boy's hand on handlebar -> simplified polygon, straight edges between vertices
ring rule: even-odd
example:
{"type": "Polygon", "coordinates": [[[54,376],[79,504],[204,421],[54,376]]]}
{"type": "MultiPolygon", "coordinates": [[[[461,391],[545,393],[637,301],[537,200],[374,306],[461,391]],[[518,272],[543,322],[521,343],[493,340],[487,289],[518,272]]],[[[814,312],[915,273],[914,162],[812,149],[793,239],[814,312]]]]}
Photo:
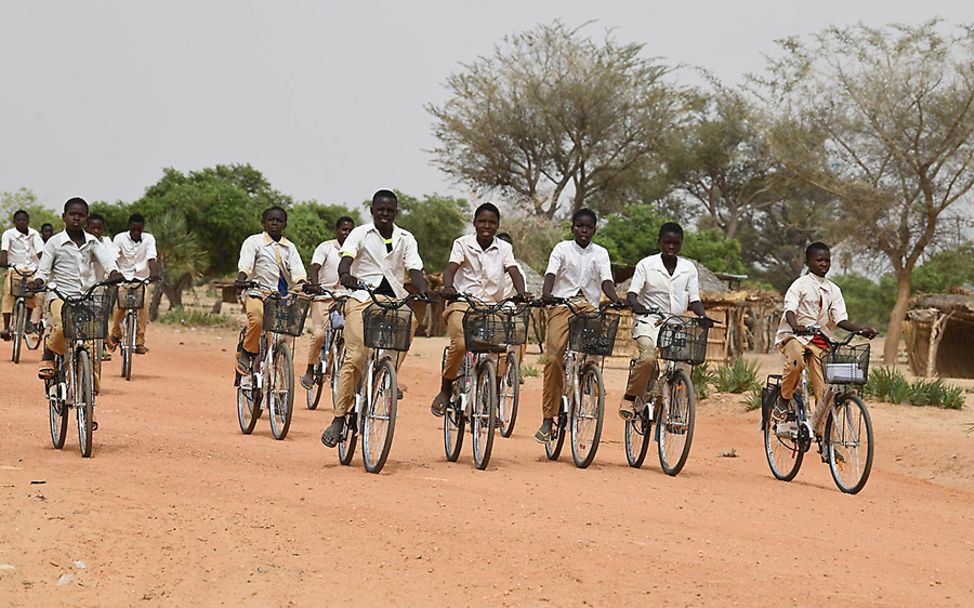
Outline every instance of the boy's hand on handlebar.
{"type": "Polygon", "coordinates": [[[713,328],[715,324],[715,320],[708,317],[705,316],[697,318],[697,323],[701,328],[709,329],[713,328]]]}
{"type": "Polygon", "coordinates": [[[358,279],[349,273],[341,275],[339,281],[344,287],[357,290],[360,289],[360,283],[358,279]]]}
{"type": "Polygon", "coordinates": [[[28,285],[29,289],[34,290],[39,290],[44,287],[44,282],[41,278],[36,278],[29,282],[28,285]]]}
{"type": "Polygon", "coordinates": [[[863,336],[870,340],[874,338],[878,335],[878,330],[868,326],[861,329],[858,333],[863,336]]]}
{"type": "Polygon", "coordinates": [[[560,298],[556,298],[550,294],[542,294],[541,299],[541,303],[545,305],[551,305],[560,303],[561,299],[560,298]]]}

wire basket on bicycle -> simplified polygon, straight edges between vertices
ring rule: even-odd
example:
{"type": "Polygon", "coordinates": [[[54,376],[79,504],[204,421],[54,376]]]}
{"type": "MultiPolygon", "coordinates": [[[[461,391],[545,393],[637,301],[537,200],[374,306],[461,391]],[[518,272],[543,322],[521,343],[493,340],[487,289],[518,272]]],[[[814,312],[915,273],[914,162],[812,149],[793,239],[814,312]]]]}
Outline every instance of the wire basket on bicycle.
{"type": "Polygon", "coordinates": [[[862,344],[858,345],[838,345],[820,355],[824,378],[828,384],[850,384],[861,385],[867,383],[870,351],[870,344],[862,344]]]}
{"type": "Polygon", "coordinates": [[[311,300],[310,298],[294,295],[287,297],[282,297],[277,294],[273,294],[264,299],[263,312],[263,330],[296,337],[301,335],[311,300]]]}
{"type": "Polygon", "coordinates": [[[583,313],[574,315],[569,322],[569,347],[572,351],[599,356],[610,356],[613,350],[620,318],[618,314],[610,314],[603,311],[598,313],[583,313]]]}
{"type": "Polygon", "coordinates": [[[111,315],[116,296],[117,288],[113,285],[99,287],[87,297],[79,300],[65,300],[61,312],[64,336],[68,340],[97,340],[104,339],[107,334],[108,319],[111,315]]]}
{"type": "Polygon", "coordinates": [[[501,310],[494,312],[480,312],[471,308],[464,312],[463,323],[464,337],[466,350],[473,353],[490,352],[506,352],[508,345],[520,345],[525,343],[527,339],[528,312],[526,308],[519,310],[501,310]]]}
{"type": "Polygon", "coordinates": [[[385,308],[372,303],[363,311],[364,335],[365,345],[370,348],[392,350],[402,352],[408,351],[412,336],[412,310],[408,305],[393,309],[385,308]]]}
{"type": "Polygon", "coordinates": [[[123,285],[118,288],[117,305],[120,309],[128,310],[129,309],[143,309],[145,293],[145,285],[141,283],[135,285],[123,285]]]}
{"type": "Polygon", "coordinates": [[[658,345],[660,352],[660,357],[665,360],[689,363],[694,366],[705,362],[709,329],[698,324],[696,320],[688,317],[670,317],[664,323],[659,333],[658,345]]]}

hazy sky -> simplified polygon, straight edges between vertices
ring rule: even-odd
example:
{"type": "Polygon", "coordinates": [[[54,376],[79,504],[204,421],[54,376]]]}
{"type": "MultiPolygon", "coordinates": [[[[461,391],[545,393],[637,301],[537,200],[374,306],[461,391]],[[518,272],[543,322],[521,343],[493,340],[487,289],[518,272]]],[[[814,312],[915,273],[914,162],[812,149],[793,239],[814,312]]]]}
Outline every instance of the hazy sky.
{"type": "Polygon", "coordinates": [[[760,69],[776,38],[813,32],[829,24],[919,22],[940,15],[952,22],[974,22],[974,2],[958,0],[780,1],[587,1],[395,2],[101,1],[0,0],[0,191],[31,187],[51,207],[76,194],[92,200],[133,200],[160,177],[163,166],[192,170],[219,163],[249,162],[264,173],[275,187],[299,199],[349,203],[363,200],[379,187],[394,187],[416,195],[431,192],[466,194],[429,165],[430,121],[423,104],[444,100],[443,80],[463,62],[488,53],[503,36],[559,17],[571,26],[597,19],[588,29],[594,36],[613,26],[620,40],[645,42],[646,54],[677,63],[705,66],[726,81],[737,82],[743,73],[760,69]]]}

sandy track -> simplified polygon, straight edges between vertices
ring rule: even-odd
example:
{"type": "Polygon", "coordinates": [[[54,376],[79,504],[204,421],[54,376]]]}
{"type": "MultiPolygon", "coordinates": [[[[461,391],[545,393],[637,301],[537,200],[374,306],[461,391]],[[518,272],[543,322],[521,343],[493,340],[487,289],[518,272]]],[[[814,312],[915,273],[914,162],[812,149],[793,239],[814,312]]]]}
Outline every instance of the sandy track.
{"type": "Polygon", "coordinates": [[[767,473],[756,418],[731,399],[712,399],[701,406],[691,461],[677,479],[664,476],[652,452],[641,471],[625,465],[621,423],[613,411],[625,373],[620,359],[608,371],[610,395],[605,437],[594,466],[577,471],[567,455],[550,464],[530,436],[539,421],[540,378],[527,379],[515,438],[497,439],[488,471],[474,471],[467,442],[459,464],[444,462],[440,424],[427,413],[443,341],[418,339],[401,375],[406,391],[390,461],[379,477],[364,473],[358,453],[352,467],[339,467],[336,453],[322,447],[317,438],[331,415],[298,408],[287,440],[272,440],[265,416],[252,437],[240,435],[235,419],[230,370],[234,333],[230,330],[180,332],[154,326],[150,331],[151,354],[136,359],[132,383],[117,379],[118,361],[107,364],[93,459],[80,459],[73,419],[64,451],[51,449],[39,382],[33,379],[35,353],[14,367],[3,344],[0,457],[0,606],[258,606],[485,605],[490,606],[713,605],[772,606],[833,602],[846,606],[974,606],[974,439],[961,429],[971,410],[959,413],[875,405],[878,448],[874,472],[864,493],[851,498],[835,489],[826,467],[810,458],[794,483],[777,482],[767,473]],[[68,584],[56,584],[63,574],[74,575],[68,584]],[[738,458],[718,456],[733,447],[738,458]]]}

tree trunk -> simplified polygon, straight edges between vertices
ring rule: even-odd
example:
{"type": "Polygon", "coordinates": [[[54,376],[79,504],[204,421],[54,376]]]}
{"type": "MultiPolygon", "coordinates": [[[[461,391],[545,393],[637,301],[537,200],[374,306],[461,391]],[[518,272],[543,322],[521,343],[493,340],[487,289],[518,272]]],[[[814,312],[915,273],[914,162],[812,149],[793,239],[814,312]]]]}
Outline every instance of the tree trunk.
{"type": "Polygon", "coordinates": [[[153,291],[149,306],[149,317],[150,321],[157,321],[159,309],[164,292],[163,283],[159,283],[153,291]]]}
{"type": "Polygon", "coordinates": [[[900,269],[897,273],[897,297],[889,319],[883,356],[883,365],[892,366],[896,364],[898,357],[898,351],[902,328],[906,315],[910,297],[912,267],[900,269]]]}

